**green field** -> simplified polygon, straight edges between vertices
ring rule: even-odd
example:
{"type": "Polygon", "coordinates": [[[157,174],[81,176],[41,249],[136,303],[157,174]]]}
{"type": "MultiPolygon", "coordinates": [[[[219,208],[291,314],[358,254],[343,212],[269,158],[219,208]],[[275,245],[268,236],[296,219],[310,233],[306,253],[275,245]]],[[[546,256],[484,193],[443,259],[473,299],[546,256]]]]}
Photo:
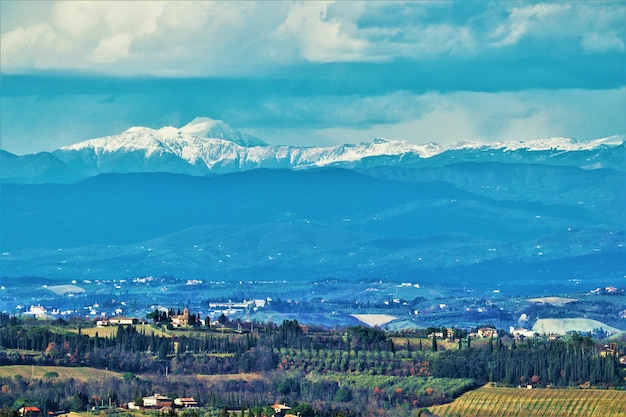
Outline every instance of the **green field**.
{"type": "Polygon", "coordinates": [[[505,388],[485,386],[479,389],[466,393],[452,403],[441,406],[431,407],[430,411],[439,417],[527,417],[537,416],[546,417],[626,417],[626,391],[608,390],[554,389],[539,389],[505,388]]]}
{"type": "Polygon", "coordinates": [[[72,378],[78,380],[85,381],[97,379],[102,379],[106,377],[111,378],[111,377],[120,378],[122,374],[115,372],[86,367],[73,367],[51,366],[10,365],[6,366],[0,366],[0,377],[10,378],[20,374],[24,378],[43,379],[48,372],[55,372],[59,375],[57,379],[67,379],[72,378]]]}
{"type": "MultiPolygon", "coordinates": [[[[100,327],[96,327],[82,328],[81,333],[90,337],[94,337],[97,332],[99,337],[111,337],[116,335],[118,330],[118,326],[112,325],[113,326],[100,327]]],[[[135,329],[140,333],[145,332],[146,335],[150,335],[154,334],[157,336],[170,337],[169,334],[161,330],[157,329],[152,326],[148,325],[134,325],[135,329]]],[[[71,331],[77,334],[78,330],[76,329],[71,331]]]]}

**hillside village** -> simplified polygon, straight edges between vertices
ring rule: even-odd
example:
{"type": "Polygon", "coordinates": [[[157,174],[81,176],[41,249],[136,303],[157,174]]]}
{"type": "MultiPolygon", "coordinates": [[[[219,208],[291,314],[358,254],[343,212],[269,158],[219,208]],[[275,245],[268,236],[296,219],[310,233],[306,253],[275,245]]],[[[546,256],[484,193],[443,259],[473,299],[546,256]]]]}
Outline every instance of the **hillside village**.
{"type": "MultiPolygon", "coordinates": [[[[473,288],[462,292],[436,286],[405,282],[349,282],[334,280],[305,283],[287,283],[282,281],[225,283],[162,277],[143,277],[124,280],[85,280],[65,285],[44,284],[37,288],[37,278],[30,281],[4,279],[3,286],[11,291],[0,290],[0,298],[7,313],[66,320],[77,318],[87,318],[105,325],[126,317],[135,317],[140,321],[156,310],[165,311],[173,294],[196,314],[191,320],[216,322],[221,315],[233,320],[253,322],[280,321],[284,319],[296,319],[303,323],[325,327],[365,324],[396,331],[424,328],[431,326],[462,328],[468,330],[488,323],[500,329],[515,328],[517,334],[528,336],[532,333],[550,333],[563,334],[574,331],[605,337],[618,333],[626,327],[626,309],[620,301],[624,296],[624,289],[612,285],[575,293],[540,297],[511,296],[500,290],[473,288]]],[[[177,319],[172,321],[171,326],[179,326],[177,319]]]]}
{"type": "Polygon", "coordinates": [[[504,386],[538,389],[574,386],[621,390],[626,384],[626,342],[624,338],[595,340],[590,333],[539,334],[531,330],[512,326],[507,331],[493,326],[460,327],[448,326],[395,331],[362,325],[355,325],[331,329],[286,319],[280,324],[269,322],[247,322],[244,317],[226,316],[224,308],[236,304],[215,302],[212,307],[221,314],[213,319],[187,307],[156,308],[142,317],[115,316],[64,320],[43,317],[2,315],[0,323],[0,370],[4,367],[29,367],[42,368],[42,385],[20,385],[23,378],[0,377],[0,383],[10,395],[0,400],[0,406],[16,411],[22,408],[23,417],[35,416],[35,406],[43,413],[90,409],[107,413],[117,409],[138,412],[154,410],[167,414],[277,416],[323,417],[336,414],[336,407],[360,417],[358,409],[389,408],[410,412],[453,400],[462,393],[489,382],[504,386]],[[68,381],[60,378],[60,370],[74,367],[101,370],[101,378],[64,388],[66,394],[57,394],[58,401],[49,402],[49,393],[62,388],[68,381]],[[15,395],[19,394],[28,399],[21,403],[15,395]],[[273,412],[267,404],[275,404],[273,412]],[[210,375],[222,375],[215,380],[210,375]]]}

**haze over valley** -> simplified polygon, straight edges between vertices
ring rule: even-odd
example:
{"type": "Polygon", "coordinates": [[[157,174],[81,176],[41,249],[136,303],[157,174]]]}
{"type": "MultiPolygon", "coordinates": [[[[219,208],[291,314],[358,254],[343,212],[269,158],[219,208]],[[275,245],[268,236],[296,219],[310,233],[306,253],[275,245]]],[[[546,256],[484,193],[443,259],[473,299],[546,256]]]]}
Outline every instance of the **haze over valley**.
{"type": "MultiPolygon", "coordinates": [[[[131,128],[118,135],[89,140],[51,152],[18,156],[3,151],[0,173],[2,180],[2,255],[0,262],[5,288],[21,276],[43,285],[64,285],[77,281],[127,282],[144,277],[160,277],[163,288],[174,287],[182,299],[188,290],[208,300],[217,290],[208,283],[226,283],[219,290],[220,297],[263,298],[271,296],[253,285],[241,289],[241,283],[284,282],[280,291],[270,291],[272,298],[305,300],[333,297],[333,291],[321,293],[310,285],[325,282],[344,282],[355,291],[349,295],[356,301],[371,298],[366,289],[378,281],[391,287],[407,282],[453,294],[457,290],[512,296],[546,295],[584,292],[620,284],[624,276],[625,145],[623,136],[585,141],[557,137],[526,142],[479,143],[465,142],[446,146],[383,140],[325,148],[270,145],[214,119],[199,118],[180,128],[131,128]],[[177,285],[190,279],[203,283],[192,287],[177,285]]],[[[13,291],[5,289],[2,294],[9,310],[27,302],[8,295],[13,291]]],[[[63,292],[50,304],[69,302],[63,292]]],[[[423,296],[419,291],[404,297],[409,301],[423,296]]],[[[160,300],[146,297],[144,309],[160,300]]],[[[125,283],[114,292],[128,295],[125,283]]],[[[380,304],[386,297],[371,299],[380,304]]]]}

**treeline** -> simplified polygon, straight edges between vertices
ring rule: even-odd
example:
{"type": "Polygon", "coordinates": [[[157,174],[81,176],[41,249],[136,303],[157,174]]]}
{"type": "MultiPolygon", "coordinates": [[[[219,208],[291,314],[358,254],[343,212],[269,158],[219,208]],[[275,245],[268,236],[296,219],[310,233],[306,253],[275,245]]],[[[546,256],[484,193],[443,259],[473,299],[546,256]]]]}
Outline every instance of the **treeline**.
{"type": "Polygon", "coordinates": [[[562,387],[588,385],[596,387],[624,387],[624,368],[620,365],[618,356],[612,352],[604,355],[599,354],[597,347],[591,338],[574,334],[567,340],[547,340],[535,338],[519,344],[514,341],[506,347],[501,340],[490,340],[487,347],[449,350],[439,354],[432,364],[433,376],[457,378],[471,378],[479,382],[494,382],[509,385],[526,385],[562,387]]]}
{"type": "MultiPolygon", "coordinates": [[[[449,401],[455,396],[477,385],[492,382],[509,385],[568,386],[624,387],[624,371],[615,355],[599,355],[599,348],[590,338],[574,335],[564,340],[529,339],[523,343],[500,339],[469,343],[470,338],[453,344],[425,338],[426,333],[389,334],[379,329],[357,326],[332,330],[306,327],[294,320],[286,320],[279,325],[270,323],[255,325],[254,332],[217,332],[210,329],[172,332],[169,336],[137,329],[132,326],[119,326],[115,332],[105,337],[83,335],[79,323],[54,322],[47,326],[38,321],[1,315],[0,322],[0,364],[87,366],[125,373],[122,383],[116,380],[85,383],[50,380],[28,381],[24,377],[0,379],[0,406],[15,407],[22,403],[37,404],[49,410],[79,410],[87,406],[111,402],[117,404],[155,393],[177,396],[192,396],[212,410],[241,407],[262,407],[277,401],[302,405],[302,417],[319,417],[351,412],[353,416],[368,415],[410,415],[422,407],[449,401]],[[200,379],[196,375],[233,374],[254,372],[261,376],[251,381],[209,381],[200,379]]],[[[240,323],[230,323],[236,327],[250,328],[240,323]]],[[[439,329],[426,329],[435,334],[439,329]]]]}
{"type": "Polygon", "coordinates": [[[17,324],[0,327],[0,347],[8,351],[0,351],[0,365],[23,364],[76,366],[88,366],[122,372],[149,373],[163,373],[165,369],[174,358],[179,359],[173,368],[182,373],[231,373],[273,370],[278,362],[276,355],[267,349],[255,350],[257,339],[253,334],[219,336],[209,333],[194,337],[185,336],[171,337],[139,332],[132,326],[118,326],[116,334],[101,338],[97,333],[92,337],[69,331],[51,331],[48,326],[37,325],[29,327],[17,324]]]}

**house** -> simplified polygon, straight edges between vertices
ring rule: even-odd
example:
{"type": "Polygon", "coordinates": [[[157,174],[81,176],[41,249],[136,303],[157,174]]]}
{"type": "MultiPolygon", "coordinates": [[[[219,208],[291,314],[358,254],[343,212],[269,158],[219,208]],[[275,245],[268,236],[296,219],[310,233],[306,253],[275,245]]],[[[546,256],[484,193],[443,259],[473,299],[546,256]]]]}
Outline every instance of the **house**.
{"type": "Polygon", "coordinates": [[[19,409],[19,412],[20,416],[25,417],[40,417],[42,413],[41,414],[41,410],[38,407],[34,406],[24,406],[19,409]]]}
{"type": "Polygon", "coordinates": [[[183,398],[177,398],[174,400],[174,404],[179,407],[186,408],[195,408],[199,407],[197,402],[194,398],[190,397],[185,397],[183,398]]]}
{"type": "Polygon", "coordinates": [[[110,318],[108,322],[112,325],[137,325],[138,323],[138,319],[136,318],[114,317],[116,318],[110,318]]]}
{"type": "Polygon", "coordinates": [[[143,406],[146,408],[161,408],[166,406],[171,407],[172,405],[172,399],[157,394],[152,396],[147,397],[143,397],[143,406]]]}
{"type": "Polygon", "coordinates": [[[617,348],[617,343],[613,342],[612,342],[607,345],[606,344],[600,352],[600,356],[604,357],[611,356],[618,356],[619,352],[617,348]]]}
{"type": "Polygon", "coordinates": [[[104,319],[96,321],[96,325],[99,327],[104,327],[112,325],[137,325],[139,321],[137,318],[114,317],[116,318],[104,319]]]}
{"type": "Polygon", "coordinates": [[[523,328],[515,328],[512,326],[510,326],[510,334],[517,340],[522,340],[526,338],[531,338],[535,336],[535,332],[534,331],[523,328]]]}
{"type": "Polygon", "coordinates": [[[188,327],[189,325],[189,312],[187,308],[185,308],[183,314],[181,315],[175,315],[171,316],[171,322],[172,326],[177,327],[188,327]]]}
{"type": "Polygon", "coordinates": [[[483,328],[479,328],[477,332],[477,336],[480,338],[486,338],[497,337],[497,331],[495,328],[489,327],[481,327],[483,328]]]}
{"type": "Polygon", "coordinates": [[[291,410],[291,407],[289,407],[284,404],[274,404],[272,407],[275,413],[274,417],[280,417],[285,416],[285,412],[288,410],[291,410]]]}

